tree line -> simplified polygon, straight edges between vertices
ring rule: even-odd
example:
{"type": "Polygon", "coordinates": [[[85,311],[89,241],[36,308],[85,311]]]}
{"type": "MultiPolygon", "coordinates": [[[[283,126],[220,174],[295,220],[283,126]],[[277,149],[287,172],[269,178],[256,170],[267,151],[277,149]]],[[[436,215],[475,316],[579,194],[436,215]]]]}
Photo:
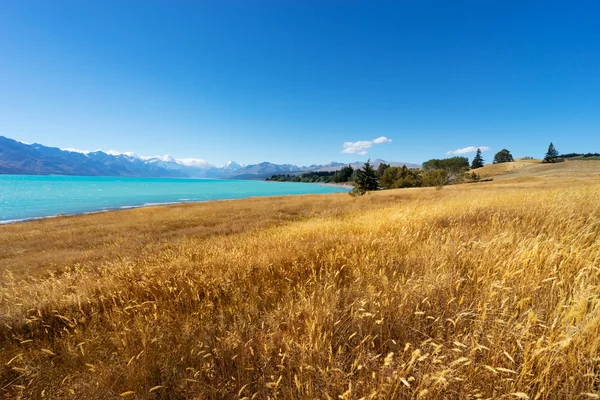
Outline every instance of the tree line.
{"type": "Polygon", "coordinates": [[[343,167],[337,171],[320,171],[308,172],[297,175],[287,174],[275,174],[265,180],[269,181],[290,182],[317,183],[339,183],[354,182],[356,179],[357,170],[349,165],[343,167]]]}
{"type": "Polygon", "coordinates": [[[358,170],[352,195],[361,195],[367,192],[382,189],[408,188],[411,187],[435,187],[440,188],[448,184],[462,182],[466,180],[474,181],[480,178],[475,174],[466,174],[470,169],[469,161],[467,157],[462,157],[458,156],[445,159],[432,159],[423,163],[421,169],[410,169],[405,166],[399,167],[381,163],[377,169],[374,169],[369,160],[364,164],[363,168],[358,170]]]}
{"type": "MultiPolygon", "coordinates": [[[[474,171],[484,166],[484,161],[481,150],[477,149],[476,155],[470,164],[468,157],[458,156],[442,159],[433,159],[423,162],[421,169],[410,169],[405,166],[392,166],[383,162],[375,169],[369,159],[361,168],[355,169],[349,165],[342,168],[338,171],[332,172],[321,171],[304,173],[299,175],[282,174],[274,175],[266,180],[273,181],[306,182],[319,183],[353,183],[354,187],[351,194],[356,195],[361,195],[373,190],[419,187],[435,187],[439,189],[446,185],[467,182],[475,182],[480,181],[480,176],[474,171]]],[[[551,142],[542,162],[547,163],[562,162],[564,158],[577,157],[595,157],[600,156],[598,153],[577,154],[575,153],[560,155],[551,142]]],[[[508,149],[502,149],[496,153],[493,159],[493,164],[514,162],[514,158],[508,149]]]]}
{"type": "MultiPolygon", "coordinates": [[[[484,161],[481,149],[477,149],[476,154],[471,163],[467,157],[458,156],[442,159],[432,159],[423,163],[421,169],[409,169],[405,167],[394,167],[384,164],[379,165],[376,171],[368,160],[363,168],[358,170],[354,188],[351,194],[360,195],[372,190],[398,188],[432,186],[439,189],[446,185],[467,182],[475,182],[480,181],[480,176],[474,171],[484,166],[484,161]]],[[[551,163],[563,161],[568,155],[560,156],[554,145],[551,142],[542,162],[551,163]]],[[[508,149],[502,149],[495,154],[492,164],[498,164],[510,162],[514,162],[514,158],[508,149]]],[[[587,157],[593,157],[597,154],[588,153],[587,157]]]]}

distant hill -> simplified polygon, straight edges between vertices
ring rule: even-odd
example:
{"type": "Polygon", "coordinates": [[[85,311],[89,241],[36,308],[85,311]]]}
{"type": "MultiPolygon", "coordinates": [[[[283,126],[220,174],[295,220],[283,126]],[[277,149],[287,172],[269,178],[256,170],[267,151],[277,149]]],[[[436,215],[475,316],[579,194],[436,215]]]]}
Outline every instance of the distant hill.
{"type": "Polygon", "coordinates": [[[563,158],[571,160],[600,160],[600,153],[588,153],[584,154],[580,153],[571,153],[567,154],[561,154],[560,157],[563,158]]]}
{"type": "MultiPolygon", "coordinates": [[[[132,177],[187,177],[233,179],[264,179],[275,174],[297,174],[316,171],[335,171],[348,164],[335,162],[322,165],[300,166],[289,164],[277,164],[266,162],[245,166],[232,161],[221,167],[216,167],[201,159],[176,159],[170,156],[154,157],[141,157],[131,153],[122,154],[102,151],[88,152],[65,150],[35,143],[30,145],[0,136],[0,174],[49,175],[117,176],[132,177]]],[[[382,162],[395,166],[405,165],[410,168],[417,168],[421,165],[398,162],[389,162],[381,160],[375,160],[372,162],[376,168],[382,162]]],[[[363,166],[362,162],[349,163],[354,169],[363,166]]]]}
{"type": "Polygon", "coordinates": [[[226,177],[237,179],[263,179],[272,176],[273,174],[303,172],[304,169],[295,165],[289,164],[275,164],[268,162],[263,162],[258,164],[250,165],[241,168],[230,172],[226,177]]]}
{"type": "Polygon", "coordinates": [[[543,160],[522,158],[523,159],[517,159],[513,162],[509,162],[497,164],[486,164],[484,167],[474,170],[481,178],[493,178],[493,180],[550,177],[573,176],[583,177],[588,176],[594,176],[596,177],[600,175],[600,160],[596,160],[592,158],[586,158],[586,160],[574,160],[568,159],[564,162],[556,163],[542,163],[543,160]]]}
{"type": "Polygon", "coordinates": [[[0,173],[7,174],[50,175],[118,176],[145,177],[183,177],[188,175],[176,170],[170,170],[141,159],[125,155],[111,155],[101,151],[85,154],[58,149],[37,144],[28,145],[0,136],[0,173]]]}

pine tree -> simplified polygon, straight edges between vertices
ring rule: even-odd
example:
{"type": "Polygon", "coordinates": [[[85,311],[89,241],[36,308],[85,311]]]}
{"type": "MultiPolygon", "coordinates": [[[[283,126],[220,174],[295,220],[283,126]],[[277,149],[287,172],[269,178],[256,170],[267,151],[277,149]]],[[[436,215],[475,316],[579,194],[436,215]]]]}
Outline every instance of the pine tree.
{"type": "Polygon", "coordinates": [[[484,166],[484,161],[481,154],[481,151],[478,147],[476,155],[473,160],[471,165],[471,169],[475,169],[480,168],[484,166]]]}
{"type": "Polygon", "coordinates": [[[386,169],[390,168],[390,165],[382,162],[379,165],[376,172],[377,178],[380,179],[383,175],[386,169]]]}
{"type": "Polygon", "coordinates": [[[362,169],[357,169],[357,175],[353,192],[355,194],[362,195],[369,191],[373,191],[378,189],[379,185],[377,178],[376,171],[368,160],[364,165],[362,169]]]}
{"type": "Polygon", "coordinates": [[[558,152],[555,148],[552,142],[551,142],[548,149],[546,154],[543,160],[544,163],[552,163],[556,162],[559,156],[558,152]]]}

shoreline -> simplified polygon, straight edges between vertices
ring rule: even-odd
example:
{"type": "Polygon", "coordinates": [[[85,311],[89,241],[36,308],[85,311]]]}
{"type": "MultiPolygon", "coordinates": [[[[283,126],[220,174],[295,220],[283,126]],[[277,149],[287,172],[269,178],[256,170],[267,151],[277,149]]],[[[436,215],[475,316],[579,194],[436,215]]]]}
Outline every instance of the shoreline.
{"type": "MultiPolygon", "coordinates": [[[[146,203],[142,205],[120,206],[122,207],[108,208],[99,210],[82,212],[70,213],[61,213],[54,215],[33,217],[18,219],[4,220],[0,220],[0,225],[6,225],[25,222],[55,218],[64,217],[70,217],[74,216],[96,214],[108,212],[121,211],[140,208],[156,206],[163,206],[181,204],[192,203],[196,203],[207,202],[205,201],[183,201],[179,202],[151,203],[146,203]]],[[[233,199],[221,199],[224,200],[235,200],[233,199]]]]}
{"type": "Polygon", "coordinates": [[[341,188],[351,190],[355,186],[350,184],[336,183],[312,183],[314,184],[321,185],[319,186],[332,187],[341,188]]]}
{"type": "MultiPolygon", "coordinates": [[[[152,207],[160,207],[185,204],[193,204],[213,202],[243,200],[255,198],[266,198],[285,197],[296,196],[319,195],[327,195],[336,194],[342,192],[335,192],[331,193],[313,193],[291,194],[272,195],[260,196],[252,196],[237,198],[228,198],[204,200],[187,200],[171,202],[147,203],[139,205],[129,205],[98,210],[70,213],[61,213],[53,215],[24,218],[18,219],[0,220],[0,227],[4,225],[9,225],[49,219],[63,217],[70,217],[84,215],[96,214],[109,212],[124,211],[134,209],[152,207]]],[[[336,187],[348,189],[349,188],[342,185],[336,187]]],[[[326,186],[330,184],[322,184],[326,186]]]]}

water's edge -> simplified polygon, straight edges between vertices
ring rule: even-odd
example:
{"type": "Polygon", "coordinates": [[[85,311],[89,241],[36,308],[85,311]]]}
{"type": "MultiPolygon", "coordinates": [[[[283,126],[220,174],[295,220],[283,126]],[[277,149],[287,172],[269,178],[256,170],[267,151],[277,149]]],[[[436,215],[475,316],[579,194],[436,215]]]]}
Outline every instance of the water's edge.
{"type": "Polygon", "coordinates": [[[157,205],[240,199],[255,197],[277,196],[307,194],[321,194],[347,191],[347,188],[324,186],[312,183],[288,183],[242,180],[218,180],[196,179],[157,178],[88,177],[78,176],[48,176],[0,175],[0,223],[4,224],[63,215],[77,215],[92,212],[100,212],[157,205]]]}
{"type": "Polygon", "coordinates": [[[110,212],[124,211],[132,209],[151,207],[164,207],[173,205],[188,204],[194,204],[212,202],[239,201],[255,198],[269,198],[295,196],[320,195],[328,195],[341,193],[343,192],[333,192],[331,193],[322,193],[288,194],[261,196],[252,196],[240,198],[229,198],[205,200],[179,201],[175,202],[151,203],[147,203],[140,205],[134,205],[117,207],[91,211],[75,213],[62,213],[54,215],[43,216],[6,220],[0,220],[0,226],[5,225],[28,222],[47,219],[65,217],[71,217],[81,215],[86,215],[110,212]]]}

